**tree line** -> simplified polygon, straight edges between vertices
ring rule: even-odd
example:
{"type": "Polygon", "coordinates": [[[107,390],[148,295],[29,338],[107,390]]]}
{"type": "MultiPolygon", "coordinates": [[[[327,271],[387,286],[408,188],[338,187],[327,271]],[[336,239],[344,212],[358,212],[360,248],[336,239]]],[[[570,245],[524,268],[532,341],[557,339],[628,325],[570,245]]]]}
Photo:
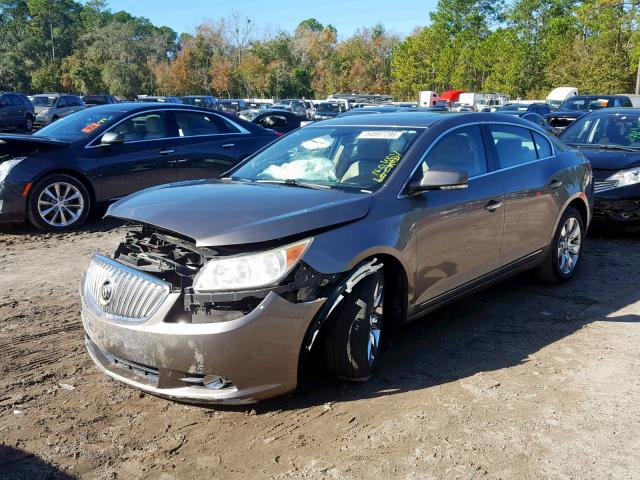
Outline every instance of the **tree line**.
{"type": "Polygon", "coordinates": [[[586,93],[622,93],[634,92],[640,58],[639,0],[439,0],[436,10],[424,19],[427,24],[404,38],[386,31],[382,24],[360,29],[350,36],[341,38],[335,28],[312,19],[303,20],[293,32],[265,31],[240,14],[199,25],[194,32],[177,34],[171,28],[154,26],[148,19],[108,10],[106,0],[90,0],[82,4],[73,0],[0,0],[0,90],[14,90],[26,92],[67,91],[86,93],[109,93],[129,99],[143,93],[172,95],[211,94],[223,97],[322,97],[334,92],[391,93],[399,100],[416,100],[418,90],[444,91],[451,88],[482,92],[500,92],[519,97],[543,97],[553,87],[571,85],[586,93]]]}

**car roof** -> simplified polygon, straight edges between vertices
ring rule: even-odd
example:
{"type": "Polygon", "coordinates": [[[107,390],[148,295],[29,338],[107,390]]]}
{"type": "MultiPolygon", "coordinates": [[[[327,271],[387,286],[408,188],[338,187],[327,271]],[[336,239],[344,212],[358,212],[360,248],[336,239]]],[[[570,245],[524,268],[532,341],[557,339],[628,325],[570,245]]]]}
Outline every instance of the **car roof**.
{"type": "Polygon", "coordinates": [[[316,126],[355,126],[388,127],[428,128],[441,123],[445,123],[449,126],[462,125],[466,123],[493,123],[500,122],[517,123],[531,129],[531,123],[511,115],[497,113],[455,112],[436,112],[402,111],[404,112],[387,113],[338,117],[309,125],[304,128],[312,128],[316,126]]]}
{"type": "Polygon", "coordinates": [[[118,110],[124,112],[134,112],[140,110],[147,110],[151,108],[157,108],[166,110],[171,109],[203,111],[202,107],[199,107],[186,104],[174,103],[152,102],[122,102],[124,103],[102,105],[90,108],[92,112],[98,112],[102,109],[110,111],[118,110]]]}

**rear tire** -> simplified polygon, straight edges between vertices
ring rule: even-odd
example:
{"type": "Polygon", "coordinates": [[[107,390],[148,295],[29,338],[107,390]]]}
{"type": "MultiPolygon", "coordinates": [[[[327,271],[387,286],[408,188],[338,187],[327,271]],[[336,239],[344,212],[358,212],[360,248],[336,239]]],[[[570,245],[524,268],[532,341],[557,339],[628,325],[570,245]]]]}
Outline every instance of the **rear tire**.
{"type": "Polygon", "coordinates": [[[31,133],[33,129],[33,119],[31,115],[27,115],[24,122],[22,126],[22,130],[27,133],[31,133]]]}
{"type": "Polygon", "coordinates": [[[384,276],[382,271],[378,271],[362,279],[353,289],[351,293],[346,295],[331,316],[327,319],[324,348],[325,363],[330,373],[340,379],[354,381],[366,381],[371,377],[375,363],[379,355],[380,342],[384,324],[384,276]]]}
{"type": "Polygon", "coordinates": [[[28,219],[36,227],[43,230],[55,232],[69,231],[77,228],[85,222],[91,209],[91,198],[85,186],[75,177],[64,174],[54,174],[46,177],[35,184],[31,190],[28,202],[28,219]]]}
{"type": "Polygon", "coordinates": [[[547,253],[543,262],[536,270],[536,274],[541,280],[554,283],[562,283],[567,282],[572,279],[580,265],[581,261],[585,233],[584,222],[579,212],[574,207],[569,207],[562,216],[547,253]]]}

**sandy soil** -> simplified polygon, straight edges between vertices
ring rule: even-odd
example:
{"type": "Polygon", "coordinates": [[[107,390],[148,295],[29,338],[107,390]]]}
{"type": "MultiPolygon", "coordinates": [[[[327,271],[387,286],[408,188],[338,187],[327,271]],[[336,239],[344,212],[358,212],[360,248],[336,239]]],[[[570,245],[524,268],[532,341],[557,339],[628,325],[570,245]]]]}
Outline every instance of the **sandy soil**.
{"type": "Polygon", "coordinates": [[[367,384],[339,384],[311,370],[296,394],[245,408],[203,408],[183,405],[145,395],[108,379],[96,370],[84,350],[77,292],[80,275],[94,250],[111,253],[121,236],[116,224],[91,225],[79,234],[48,235],[17,227],[0,229],[0,479],[132,479],[266,478],[537,479],[640,479],[640,258],[637,236],[597,236],[590,239],[581,272],[575,282],[557,287],[537,283],[525,274],[464,300],[406,328],[389,339],[377,376],[367,384]]]}

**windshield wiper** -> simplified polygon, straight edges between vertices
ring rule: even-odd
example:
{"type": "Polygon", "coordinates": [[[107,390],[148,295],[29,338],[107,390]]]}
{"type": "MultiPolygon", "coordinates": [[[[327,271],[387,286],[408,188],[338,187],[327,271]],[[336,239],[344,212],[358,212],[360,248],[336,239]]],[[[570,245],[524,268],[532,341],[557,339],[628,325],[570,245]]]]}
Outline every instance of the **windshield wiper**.
{"type": "Polygon", "coordinates": [[[259,179],[261,180],[255,180],[256,183],[262,183],[283,185],[295,187],[315,189],[331,189],[332,187],[328,185],[323,185],[291,179],[286,179],[282,180],[276,179],[263,179],[265,180],[259,179]]]}
{"type": "Polygon", "coordinates": [[[615,150],[632,152],[636,152],[640,150],[640,147],[633,147],[611,144],[589,144],[573,143],[569,143],[570,146],[573,146],[583,148],[596,149],[615,150]]]}

